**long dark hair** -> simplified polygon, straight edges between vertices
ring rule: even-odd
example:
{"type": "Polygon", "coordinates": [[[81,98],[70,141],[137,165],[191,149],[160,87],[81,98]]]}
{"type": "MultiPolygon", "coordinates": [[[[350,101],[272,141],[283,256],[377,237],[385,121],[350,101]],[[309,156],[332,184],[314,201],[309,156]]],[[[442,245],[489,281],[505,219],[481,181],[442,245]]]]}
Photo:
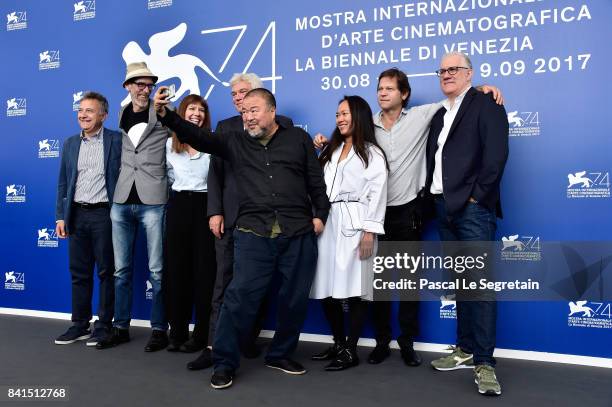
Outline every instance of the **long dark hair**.
{"type": "MultiPolygon", "coordinates": [[[[359,96],[345,96],[338,104],[347,101],[351,115],[351,132],[353,148],[366,167],[370,164],[366,144],[371,144],[375,146],[379,149],[386,161],[386,157],[383,150],[378,144],[375,137],[375,132],[372,112],[367,102],[359,96]]],[[[336,126],[329,143],[324,149],[319,157],[320,166],[324,167],[326,163],[330,161],[334,152],[344,141],[344,137],[336,126]]]]}
{"type": "MultiPolygon", "coordinates": [[[[187,108],[190,104],[199,104],[203,107],[205,111],[205,115],[203,123],[201,127],[210,130],[211,128],[211,121],[209,108],[207,103],[205,99],[199,95],[195,94],[192,94],[185,97],[180,104],[177,110],[178,115],[182,118],[185,118],[185,115],[187,108]]],[[[177,153],[181,153],[187,150],[187,145],[179,141],[175,133],[173,133],[172,138],[172,151],[177,153]]]]}

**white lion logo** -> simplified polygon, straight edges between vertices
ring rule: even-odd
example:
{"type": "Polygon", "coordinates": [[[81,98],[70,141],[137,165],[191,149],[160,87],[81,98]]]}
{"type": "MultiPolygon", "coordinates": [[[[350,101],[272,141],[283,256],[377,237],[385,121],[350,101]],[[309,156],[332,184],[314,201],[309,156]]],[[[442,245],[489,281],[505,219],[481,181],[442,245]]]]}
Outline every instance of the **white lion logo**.
{"type": "Polygon", "coordinates": [[[39,63],[47,62],[51,62],[51,56],[49,55],[49,51],[45,51],[41,53],[39,53],[39,57],[40,59],[39,63]]]}
{"type": "Polygon", "coordinates": [[[502,241],[503,245],[502,251],[507,250],[505,249],[513,248],[515,252],[516,251],[523,251],[525,248],[525,244],[517,239],[519,238],[519,235],[512,235],[507,237],[502,237],[502,241]]]}
{"type": "MultiPolygon", "coordinates": [[[[123,49],[122,56],[126,64],[137,62],[145,62],[150,70],[159,77],[158,82],[162,82],[168,79],[175,78],[179,78],[181,83],[172,100],[177,100],[184,94],[200,94],[199,81],[194,69],[198,67],[205,71],[211,78],[225,86],[229,86],[228,82],[221,82],[201,59],[189,54],[181,54],[173,56],[169,56],[169,51],[181,41],[183,40],[187,30],[187,25],[183,22],[171,30],[154,34],[150,38],[148,42],[151,54],[147,55],[135,41],[130,41],[123,49]]],[[[129,94],[120,104],[125,105],[130,102],[129,94]]]]}
{"type": "Polygon", "coordinates": [[[7,110],[12,109],[17,109],[18,107],[18,103],[16,102],[16,98],[12,98],[12,99],[7,100],[7,110]]]}
{"type": "Polygon", "coordinates": [[[83,91],[80,91],[76,93],[73,93],[73,103],[77,103],[78,102],[82,99],[83,95],[83,91]]]}
{"type": "Polygon", "coordinates": [[[39,151],[43,151],[44,150],[49,151],[51,147],[49,143],[48,144],[48,139],[44,139],[44,140],[38,142],[39,144],[39,151]]]}
{"type": "Polygon", "coordinates": [[[6,186],[6,196],[7,196],[11,195],[16,196],[18,191],[17,190],[15,187],[15,184],[11,184],[13,185],[6,186]]]}
{"type": "Polygon", "coordinates": [[[440,309],[444,309],[445,308],[450,307],[451,311],[456,309],[456,301],[454,300],[455,296],[456,295],[449,295],[447,296],[442,296],[440,297],[441,303],[440,309]]]}
{"type": "Polygon", "coordinates": [[[514,127],[522,127],[524,124],[524,120],[520,117],[518,115],[518,111],[515,111],[508,113],[507,117],[509,125],[510,123],[514,127]]]}
{"type": "Polygon", "coordinates": [[[7,24],[16,23],[18,23],[18,17],[16,14],[16,12],[12,12],[12,13],[6,15],[7,17],[7,24]]]}
{"type": "Polygon", "coordinates": [[[585,188],[589,188],[592,184],[594,182],[587,177],[585,177],[586,173],[586,171],[582,171],[574,174],[568,174],[568,178],[569,184],[567,188],[570,188],[578,184],[582,184],[581,187],[585,188]]]}
{"type": "Polygon", "coordinates": [[[12,283],[16,283],[16,276],[14,275],[14,271],[9,271],[11,272],[5,272],[5,283],[12,282],[12,283]]]}
{"type": "Polygon", "coordinates": [[[151,282],[148,279],[146,282],[146,291],[148,291],[152,290],[153,287],[151,282]]]}
{"type": "Polygon", "coordinates": [[[81,13],[86,12],[86,6],[84,5],[84,1],[79,1],[79,2],[74,4],[74,14],[81,12],[81,13]]]}
{"type": "Polygon", "coordinates": [[[571,316],[577,313],[583,313],[582,317],[591,317],[594,313],[594,312],[591,308],[586,306],[587,302],[588,301],[576,301],[575,303],[573,302],[569,302],[570,312],[569,316],[571,316]]]}
{"type": "Polygon", "coordinates": [[[51,237],[48,231],[48,228],[45,228],[38,230],[38,240],[42,240],[40,239],[47,241],[51,239],[51,237]]]}

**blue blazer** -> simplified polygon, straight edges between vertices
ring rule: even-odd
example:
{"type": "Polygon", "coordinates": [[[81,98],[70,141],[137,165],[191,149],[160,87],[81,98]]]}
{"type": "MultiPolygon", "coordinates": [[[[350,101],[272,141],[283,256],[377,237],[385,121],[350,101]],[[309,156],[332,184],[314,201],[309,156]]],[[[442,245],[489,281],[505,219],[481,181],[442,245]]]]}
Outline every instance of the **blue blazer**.
{"type": "MultiPolygon", "coordinates": [[[[480,204],[502,217],[500,194],[500,184],[508,155],[508,139],[509,125],[504,107],[496,104],[491,96],[470,88],[464,98],[453,122],[442,152],[443,174],[443,192],[447,213],[453,215],[459,213],[466,205],[470,197],[474,197],[480,204]]],[[[425,191],[429,192],[433,177],[438,138],[443,127],[446,108],[441,108],[434,116],[431,123],[427,147],[427,177],[425,191]]]]}
{"type": "MultiPolygon", "coordinates": [[[[62,151],[57,192],[55,220],[64,220],[67,233],[70,228],[70,217],[71,207],[74,197],[78,172],[78,160],[81,141],[79,133],[65,140],[62,151]]],[[[122,137],[121,133],[104,128],[103,133],[104,163],[106,188],[110,205],[113,201],[113,196],[119,173],[121,163],[122,137]]]]}

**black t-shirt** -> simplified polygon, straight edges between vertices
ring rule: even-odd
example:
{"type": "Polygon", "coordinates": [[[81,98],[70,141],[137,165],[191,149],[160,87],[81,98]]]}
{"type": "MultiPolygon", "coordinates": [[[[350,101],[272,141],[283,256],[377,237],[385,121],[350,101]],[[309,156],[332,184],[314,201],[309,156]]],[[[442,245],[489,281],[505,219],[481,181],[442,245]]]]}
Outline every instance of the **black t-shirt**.
{"type": "Polygon", "coordinates": [[[149,112],[148,108],[140,112],[134,113],[132,103],[126,107],[123,113],[121,120],[120,126],[127,134],[134,125],[141,123],[148,123],[149,116],[149,112]]]}
{"type": "MultiPolygon", "coordinates": [[[[133,110],[133,106],[130,102],[130,105],[126,107],[121,118],[120,124],[120,128],[124,130],[127,134],[134,125],[141,123],[148,123],[149,115],[149,110],[148,108],[140,112],[135,113],[133,110]]],[[[134,183],[132,186],[130,193],[126,202],[126,204],[143,204],[139,197],[134,183]]]]}

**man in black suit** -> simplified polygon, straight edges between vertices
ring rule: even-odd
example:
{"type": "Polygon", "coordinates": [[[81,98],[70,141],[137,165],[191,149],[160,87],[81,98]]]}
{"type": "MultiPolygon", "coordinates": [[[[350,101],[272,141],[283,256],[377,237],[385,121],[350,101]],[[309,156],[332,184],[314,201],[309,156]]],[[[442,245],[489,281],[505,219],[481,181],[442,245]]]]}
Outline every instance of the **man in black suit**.
{"type": "MultiPolygon", "coordinates": [[[[508,154],[508,122],[504,107],[496,104],[490,96],[476,91],[471,85],[472,63],[465,54],[454,52],[443,56],[438,72],[441,88],[447,99],[432,120],[427,149],[427,177],[426,188],[434,197],[440,237],[441,241],[491,241],[495,240],[496,216],[501,217],[500,184],[508,154]]],[[[461,292],[457,292],[457,346],[451,355],[432,361],[433,368],[443,371],[474,367],[476,381],[479,393],[489,395],[501,395],[501,388],[495,374],[495,360],[493,356],[496,333],[496,304],[494,298],[472,298],[469,302],[461,292]]]]}
{"type": "MultiPolygon", "coordinates": [[[[208,338],[208,345],[197,359],[188,363],[187,368],[191,370],[200,370],[212,366],[211,346],[214,339],[215,329],[225,290],[233,275],[234,251],[234,241],[232,232],[238,213],[237,185],[231,163],[218,156],[212,156],[208,176],[208,211],[210,231],[216,236],[215,245],[217,268],[216,280],[213,295],[208,338]]],[[[230,81],[232,102],[239,114],[217,122],[216,133],[226,133],[234,131],[243,131],[245,127],[242,116],[242,102],[245,96],[251,89],[262,88],[263,84],[260,78],[255,73],[234,74],[230,81]]],[[[247,338],[243,351],[244,357],[251,358],[259,356],[259,351],[255,344],[256,339],[261,331],[267,308],[267,301],[263,302],[251,338],[247,338]]],[[[285,128],[294,126],[291,119],[281,115],[276,115],[276,121],[285,128]]]]}

